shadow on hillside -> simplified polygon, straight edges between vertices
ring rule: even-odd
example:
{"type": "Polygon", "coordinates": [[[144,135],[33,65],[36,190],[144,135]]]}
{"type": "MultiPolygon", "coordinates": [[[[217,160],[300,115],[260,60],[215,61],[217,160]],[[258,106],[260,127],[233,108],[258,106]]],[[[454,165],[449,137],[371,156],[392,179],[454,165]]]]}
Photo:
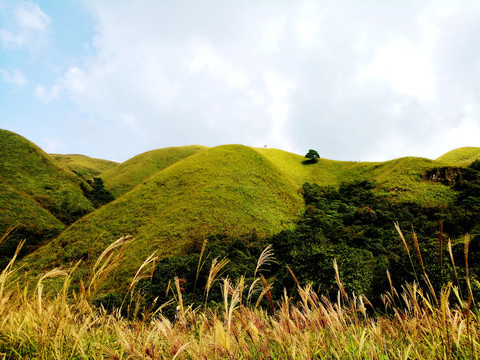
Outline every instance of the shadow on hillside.
{"type": "Polygon", "coordinates": [[[310,159],[302,161],[302,164],[305,165],[310,165],[318,163],[318,159],[310,159]]]}

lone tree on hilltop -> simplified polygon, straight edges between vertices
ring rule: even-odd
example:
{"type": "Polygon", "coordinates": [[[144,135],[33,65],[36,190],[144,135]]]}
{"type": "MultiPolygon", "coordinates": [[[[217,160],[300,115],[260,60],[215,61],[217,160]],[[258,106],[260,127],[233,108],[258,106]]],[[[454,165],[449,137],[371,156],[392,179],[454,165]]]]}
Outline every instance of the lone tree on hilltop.
{"type": "Polygon", "coordinates": [[[318,162],[318,160],[320,157],[317,151],[312,149],[311,148],[305,156],[305,158],[309,159],[309,162],[314,163],[318,162]]]}

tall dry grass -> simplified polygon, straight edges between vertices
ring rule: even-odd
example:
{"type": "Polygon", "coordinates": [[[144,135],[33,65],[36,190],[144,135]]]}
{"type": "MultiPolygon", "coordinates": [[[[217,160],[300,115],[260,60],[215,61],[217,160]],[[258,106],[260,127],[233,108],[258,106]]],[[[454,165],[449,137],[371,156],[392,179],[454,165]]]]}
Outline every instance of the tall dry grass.
{"type": "MultiPolygon", "coordinates": [[[[71,292],[72,271],[53,269],[39,278],[33,291],[19,285],[13,259],[0,275],[0,359],[458,359],[477,359],[480,355],[479,314],[473,310],[473,291],[464,299],[456,286],[451,283],[445,284],[434,300],[429,285],[423,290],[417,283],[404,285],[400,292],[396,290],[388,273],[391,290],[382,296],[385,308],[384,315],[374,312],[367,298],[347,293],[341,282],[337,264],[333,264],[339,289],[335,300],[312,291],[312,285],[296,286],[300,301],[294,302],[285,290],[282,299],[268,299],[272,283],[260,275],[253,283],[247,284],[244,276],[236,281],[217,277],[227,262],[223,261],[213,263],[206,292],[213,286],[220,286],[224,302],[216,309],[196,308],[184,302],[179,278],[174,279],[174,298],[171,304],[153,304],[147,308],[142,306],[135,288],[139,278],[148,276],[148,268],[155,257],[150,257],[138,272],[129,290],[128,304],[134,309],[132,318],[122,317],[120,309],[112,312],[92,305],[92,298],[104,278],[114,269],[127,238],[121,238],[105,251],[94,266],[89,278],[78,292],[71,292]],[[176,320],[170,320],[161,314],[164,306],[176,306],[176,320]],[[46,290],[48,281],[62,281],[57,291],[46,290]],[[267,298],[265,309],[261,298],[267,298]]],[[[274,260],[272,250],[268,248],[256,270],[274,260]]],[[[480,287],[478,281],[469,281],[472,287],[480,287]]],[[[468,239],[465,253],[468,260],[468,239]]]]}

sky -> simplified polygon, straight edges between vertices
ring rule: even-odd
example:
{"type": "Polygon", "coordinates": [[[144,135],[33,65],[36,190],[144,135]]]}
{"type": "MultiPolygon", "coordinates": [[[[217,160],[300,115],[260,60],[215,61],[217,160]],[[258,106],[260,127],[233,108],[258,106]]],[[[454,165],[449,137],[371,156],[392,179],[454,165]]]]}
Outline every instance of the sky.
{"type": "Polygon", "coordinates": [[[0,127],[20,134],[50,153],[79,154],[122,162],[145,151],[172,146],[239,144],[280,149],[303,155],[310,149],[316,149],[322,158],[356,161],[383,161],[406,156],[418,156],[434,159],[451,150],[465,146],[480,146],[480,1],[407,0],[267,1],[179,0],[149,1],[104,0],[32,1],[0,0],[0,127]]]}

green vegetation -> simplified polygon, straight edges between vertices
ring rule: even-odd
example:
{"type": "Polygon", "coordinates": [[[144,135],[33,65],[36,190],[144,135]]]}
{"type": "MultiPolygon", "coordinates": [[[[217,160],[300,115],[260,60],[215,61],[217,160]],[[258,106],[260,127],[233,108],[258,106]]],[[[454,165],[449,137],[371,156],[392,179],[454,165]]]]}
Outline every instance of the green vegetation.
{"type": "Polygon", "coordinates": [[[477,358],[480,354],[478,312],[480,257],[480,162],[476,148],[457,149],[436,160],[408,157],[380,163],[343,162],[321,159],[313,166],[306,165],[302,156],[273,149],[256,149],[239,145],[170,148],[149,152],[117,165],[83,157],[66,158],[56,155],[63,165],[31,143],[12,132],[0,131],[0,205],[2,209],[0,247],[0,358],[288,358],[477,358]],[[16,269],[10,259],[25,256],[16,269]],[[26,240],[21,251],[14,252],[21,238],[26,240]]]}
{"type": "Polygon", "coordinates": [[[436,159],[437,161],[455,165],[459,166],[460,165],[467,165],[475,160],[480,160],[480,147],[463,147],[450,151],[436,159]]]}
{"type": "MultiPolygon", "coordinates": [[[[32,291],[19,289],[12,266],[14,259],[0,274],[0,316],[2,323],[0,330],[0,355],[7,359],[43,358],[48,359],[125,359],[129,358],[142,359],[287,359],[474,359],[480,356],[480,326],[474,291],[480,289],[480,282],[467,276],[462,280],[470,285],[463,295],[456,286],[448,283],[436,292],[432,286],[424,290],[416,284],[404,284],[398,292],[387,275],[391,290],[383,294],[377,294],[383,301],[383,312],[372,310],[370,298],[347,292],[337,263],[333,262],[334,285],[331,298],[317,291],[309,284],[304,286],[298,283],[292,292],[284,291],[281,297],[274,297],[272,293],[275,283],[264,277],[274,256],[268,247],[261,253],[250,281],[244,275],[235,280],[223,276],[222,271],[230,265],[224,261],[214,262],[208,272],[207,287],[198,290],[207,299],[211,291],[217,290],[221,300],[211,308],[196,307],[184,297],[184,280],[175,276],[168,291],[173,299],[167,302],[145,302],[136,287],[140,279],[151,279],[152,257],[143,263],[129,287],[129,295],[124,298],[120,306],[109,311],[94,305],[92,301],[103,280],[116,271],[128,239],[120,238],[105,250],[96,261],[78,292],[71,292],[72,272],[56,269],[43,274],[32,291]],[[169,308],[173,314],[172,319],[164,314],[169,308]],[[45,291],[56,283],[56,290],[45,291]]],[[[469,248],[466,242],[464,253],[468,260],[469,248]]],[[[425,282],[429,282],[428,274],[424,272],[425,282]]],[[[291,273],[292,278],[296,281],[298,274],[291,273]]],[[[409,255],[411,251],[408,246],[404,249],[409,255]]]]}
{"type": "Polygon", "coordinates": [[[309,163],[317,163],[320,157],[317,151],[312,149],[311,148],[305,156],[305,158],[309,159],[309,160],[305,162],[309,163]]]}
{"type": "Polygon", "coordinates": [[[177,162],[206,149],[205,146],[192,146],[174,147],[154,150],[138,155],[117,166],[103,172],[101,176],[105,183],[107,189],[116,197],[118,197],[136,186],[157,172],[166,168],[177,162]]]}
{"type": "Polygon", "coordinates": [[[254,233],[262,238],[293,226],[302,206],[302,200],[297,188],[282,177],[271,163],[251,148],[238,145],[228,145],[205,150],[172,165],[150,177],[143,183],[121,197],[79,220],[63,232],[60,236],[27,259],[29,267],[38,269],[43,267],[62,265],[82,259],[93,259],[106,246],[118,237],[128,234],[135,236],[135,241],[127,247],[121,270],[116,274],[117,278],[111,280],[125,284],[145,258],[155,251],[161,256],[183,253],[210,234],[224,234],[231,237],[254,233]]]}
{"type": "Polygon", "coordinates": [[[0,177],[2,181],[30,197],[64,223],[70,223],[93,209],[92,205],[84,196],[80,187],[81,180],[71,172],[61,166],[34,144],[18,135],[8,131],[0,130],[0,172],[0,177]]]}
{"type": "Polygon", "coordinates": [[[113,195],[107,190],[106,190],[102,179],[96,177],[91,180],[87,180],[89,187],[81,183],[81,187],[86,197],[91,201],[93,205],[97,208],[106,204],[114,200],[113,195]]]}
{"type": "Polygon", "coordinates": [[[32,251],[44,242],[54,238],[65,228],[64,224],[26,194],[18,191],[2,181],[0,181],[0,201],[1,209],[0,228],[1,234],[12,232],[3,242],[0,242],[0,269],[3,269],[11,259],[20,240],[26,239],[27,243],[22,249],[20,257],[32,251]]]}
{"type": "Polygon", "coordinates": [[[0,268],[4,267],[6,259],[13,255],[13,251],[20,240],[26,238],[28,242],[21,255],[31,251],[47,241],[57,236],[64,227],[94,209],[80,188],[81,180],[69,170],[62,166],[35,145],[17,134],[0,129],[0,206],[2,213],[0,220],[0,233],[6,233],[11,227],[15,229],[7,242],[0,246],[0,268]]]}
{"type": "MultiPolygon", "coordinates": [[[[391,278],[397,284],[419,281],[424,265],[434,287],[439,288],[446,282],[456,283],[466,293],[465,283],[459,284],[459,278],[465,278],[465,268],[454,269],[450,263],[438,263],[438,253],[445,259],[450,257],[457,263],[462,263],[464,256],[464,239],[467,235],[472,252],[470,270],[472,274],[480,273],[480,219],[477,215],[480,211],[480,162],[476,162],[466,169],[465,180],[455,186],[456,199],[453,206],[424,206],[411,202],[397,203],[377,194],[374,182],[360,181],[344,183],[338,188],[307,183],[302,187],[306,208],[295,228],[283,231],[267,239],[249,238],[231,238],[210,236],[206,247],[200,250],[200,243],[187,254],[167,257],[160,260],[145,291],[152,298],[168,301],[166,294],[170,279],[175,276],[181,276],[184,282],[184,297],[199,306],[204,299],[201,293],[195,294],[195,286],[206,286],[208,275],[207,270],[197,269],[200,254],[205,252],[204,261],[206,268],[215,259],[224,258],[230,261],[229,269],[224,275],[234,279],[243,274],[252,273],[262,247],[273,244],[278,264],[273,266],[268,275],[275,278],[275,290],[271,291],[277,297],[282,297],[283,289],[294,290],[297,282],[310,285],[320,293],[328,294],[335,284],[335,276],[331,264],[336,259],[346,290],[375,299],[375,294],[387,292],[390,288],[385,275],[388,270],[393,274],[391,278]],[[421,254],[410,264],[408,258],[400,256],[404,245],[398,239],[394,223],[404,230],[413,227],[416,232],[406,241],[421,254]],[[445,243],[440,243],[449,238],[453,239],[449,252],[445,243]],[[291,276],[292,271],[297,275],[295,279],[291,276]]],[[[209,297],[213,301],[221,301],[220,293],[209,297]]]]}
{"type": "Polygon", "coordinates": [[[118,163],[112,161],[93,158],[84,155],[72,154],[65,155],[61,154],[51,154],[52,157],[59,163],[67,167],[76,174],[80,177],[85,180],[91,179],[98,176],[102,173],[118,165],[118,163]]]}
{"type": "Polygon", "coordinates": [[[320,158],[316,166],[309,166],[301,165],[305,157],[275,149],[256,149],[260,154],[269,160],[280,172],[285,178],[291,181],[300,189],[305,182],[314,183],[323,186],[333,186],[338,187],[342,183],[346,183],[356,180],[375,181],[377,185],[375,192],[397,202],[414,202],[424,205],[447,205],[452,203],[455,195],[449,186],[439,183],[426,181],[422,176],[429,170],[444,164],[429,159],[408,157],[384,162],[359,162],[337,161],[320,158]]]}
{"type": "MultiPolygon", "coordinates": [[[[387,238],[374,238],[375,232],[367,237],[366,243],[373,241],[388,244],[394,235],[391,222],[402,220],[399,209],[412,208],[402,225],[406,228],[412,225],[412,221],[424,208],[430,214],[441,212],[454,204],[457,194],[450,185],[427,179],[424,175],[439,166],[439,162],[418,158],[403,158],[382,163],[343,162],[320,159],[316,166],[304,166],[302,156],[273,149],[254,149],[237,145],[228,145],[209,149],[193,149],[197,152],[175,161],[170,165],[156,171],[151,167],[128,186],[134,188],[115,200],[76,222],[53,241],[39,250],[26,261],[26,267],[37,273],[41,267],[64,266],[82,259],[92,259],[115,238],[129,234],[134,236],[136,242],[129,246],[116,277],[109,280],[119,291],[132,276],[143,259],[155,251],[158,256],[182,256],[197,253],[203,240],[210,235],[224,237],[226,243],[239,239],[258,242],[283,230],[292,230],[304,209],[300,191],[305,182],[333,187],[330,191],[341,189],[353,179],[376,184],[368,191],[390,215],[382,218],[389,229],[387,238]]],[[[372,265],[377,273],[385,270],[391,260],[389,256],[393,251],[387,247],[379,252],[372,252],[369,248],[352,251],[348,246],[341,248],[329,246],[330,255],[340,250],[347,254],[357,254],[364,262],[372,265]]],[[[170,148],[161,156],[162,151],[146,153],[110,170],[110,175],[115,170],[133,180],[134,170],[156,157],[164,159],[166,153],[179,152],[178,148],[170,148]]],[[[372,291],[382,285],[372,280],[363,290],[372,291]]],[[[436,216],[429,220],[437,226],[442,217],[436,216]]],[[[333,236],[323,239],[327,243],[335,240],[333,236]]],[[[366,232],[360,228],[355,230],[348,229],[343,231],[366,232]]],[[[346,205],[351,213],[352,206],[346,198],[346,205]]],[[[325,256],[325,263],[330,263],[333,258],[325,256]]],[[[180,148],[188,152],[193,148],[180,148]]],[[[299,251],[299,260],[304,255],[299,251]]],[[[327,249],[319,246],[318,251],[327,249]]],[[[75,276],[83,276],[81,271],[75,276]]],[[[300,235],[293,232],[292,237],[300,235]]]]}

